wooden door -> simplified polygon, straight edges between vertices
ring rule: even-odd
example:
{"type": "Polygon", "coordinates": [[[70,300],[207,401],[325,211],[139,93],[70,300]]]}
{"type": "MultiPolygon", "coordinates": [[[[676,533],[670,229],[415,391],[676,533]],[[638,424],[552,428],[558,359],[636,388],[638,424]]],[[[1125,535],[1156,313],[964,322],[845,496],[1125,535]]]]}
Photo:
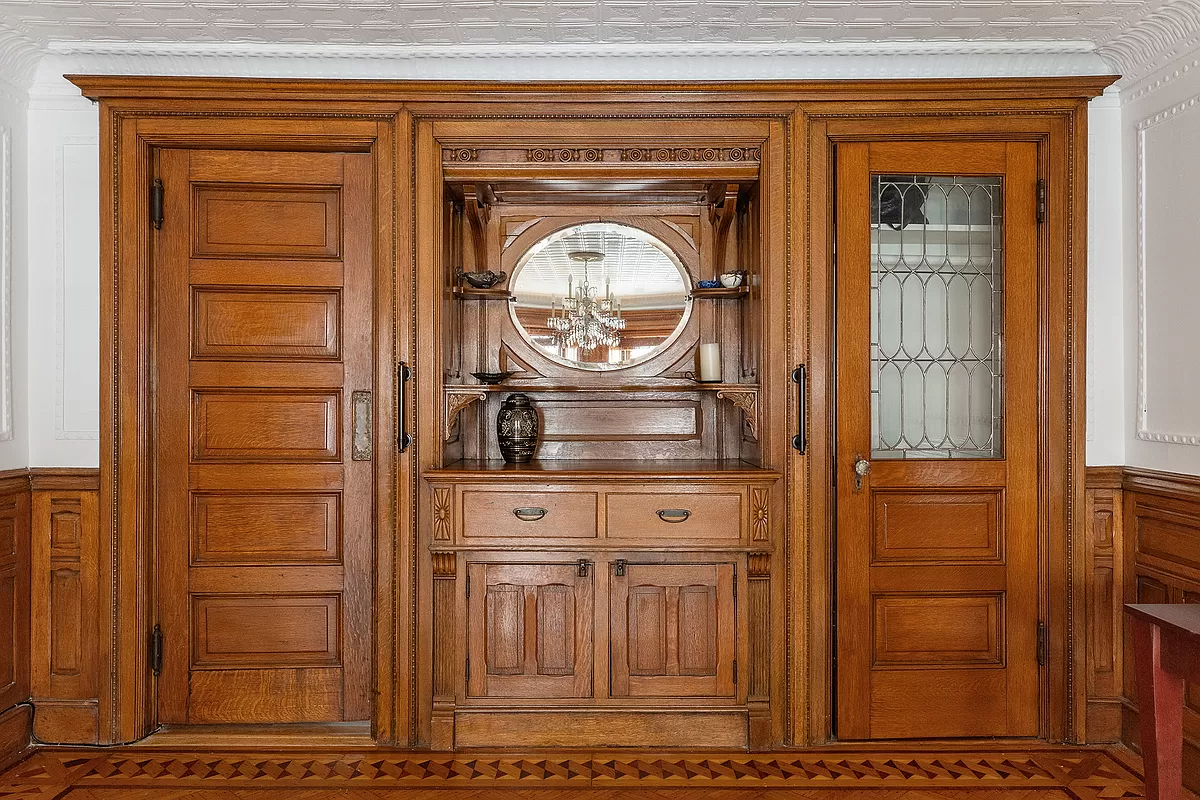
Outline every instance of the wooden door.
{"type": "Polygon", "coordinates": [[[837,663],[837,733],[840,738],[1035,736],[1039,728],[1038,605],[1038,297],[1036,198],[1037,152],[1034,143],[887,142],[843,144],[837,148],[837,663]]]}
{"type": "Polygon", "coordinates": [[[736,634],[734,565],[729,563],[710,564],[626,564],[615,568],[611,586],[611,676],[613,696],[678,696],[732,697],[735,693],[736,634]]]}
{"type": "Polygon", "coordinates": [[[157,454],[160,622],[166,651],[159,683],[159,720],[165,723],[327,722],[370,718],[372,479],[370,420],[372,383],[372,163],[370,155],[353,154],[163,150],[159,170],[165,186],[165,217],[157,238],[156,265],[157,454]]]}
{"type": "Polygon", "coordinates": [[[593,696],[593,571],[589,562],[562,564],[505,564],[473,562],[468,564],[468,695],[475,697],[543,698],[593,696]]]}

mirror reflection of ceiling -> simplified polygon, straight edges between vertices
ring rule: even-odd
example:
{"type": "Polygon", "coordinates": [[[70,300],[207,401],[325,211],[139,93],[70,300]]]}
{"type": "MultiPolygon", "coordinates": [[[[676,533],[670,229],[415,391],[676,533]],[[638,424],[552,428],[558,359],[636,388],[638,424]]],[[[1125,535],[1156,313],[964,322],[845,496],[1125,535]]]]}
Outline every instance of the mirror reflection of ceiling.
{"type": "Polygon", "coordinates": [[[520,305],[549,309],[553,301],[561,306],[569,275],[577,286],[584,276],[585,263],[570,258],[569,253],[577,251],[592,251],[604,253],[603,260],[586,264],[587,277],[600,296],[604,296],[608,287],[623,310],[678,308],[683,304],[690,288],[685,282],[676,256],[663,244],[646,232],[630,226],[609,222],[588,222],[562,230],[534,244],[523,257],[523,263],[512,280],[510,288],[520,305]]]}

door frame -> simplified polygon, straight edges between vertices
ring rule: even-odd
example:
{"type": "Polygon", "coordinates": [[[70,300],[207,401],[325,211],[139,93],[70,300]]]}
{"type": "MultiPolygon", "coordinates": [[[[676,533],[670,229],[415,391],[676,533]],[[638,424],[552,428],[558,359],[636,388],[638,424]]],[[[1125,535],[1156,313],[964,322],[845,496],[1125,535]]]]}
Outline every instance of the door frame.
{"type": "Polygon", "coordinates": [[[100,693],[100,744],[133,742],[157,728],[157,680],[150,667],[151,638],[160,605],[157,590],[153,387],[157,366],[154,344],[155,233],[147,200],[159,149],[224,149],[369,153],[373,160],[374,252],[373,345],[375,414],[374,514],[372,537],[372,736],[383,743],[406,743],[412,731],[395,721],[411,718],[399,680],[409,659],[407,621],[396,598],[409,588],[400,566],[405,558],[396,520],[405,518],[405,493],[396,490],[407,471],[394,445],[395,365],[399,353],[411,352],[411,336],[397,314],[411,303],[411,281],[399,274],[397,228],[392,201],[405,177],[397,174],[396,132],[403,124],[397,107],[337,114],[316,114],[297,103],[270,116],[255,112],[251,103],[233,101],[207,113],[180,114],[158,106],[124,113],[103,105],[100,117],[100,183],[112,190],[100,195],[101,299],[100,454],[101,586],[110,589],[99,597],[102,637],[100,673],[109,678],[100,693]]]}
{"type": "Polygon", "coordinates": [[[1086,101],[1066,99],[1045,110],[1058,112],[1041,116],[1000,115],[993,109],[966,111],[927,101],[875,116],[848,116],[831,107],[811,109],[806,121],[810,171],[807,215],[809,408],[809,490],[810,563],[825,565],[826,591],[817,593],[830,626],[829,639],[819,643],[825,680],[811,690],[810,703],[826,713],[811,715],[814,738],[835,739],[836,563],[836,497],[834,489],[836,393],[835,377],[836,291],[833,255],[836,148],[841,142],[936,139],[1035,142],[1038,147],[1038,173],[1046,185],[1046,212],[1038,233],[1038,364],[1042,381],[1038,391],[1038,499],[1039,617],[1046,625],[1048,654],[1040,673],[1039,739],[1083,743],[1086,686],[1080,685],[1086,651],[1082,563],[1084,519],[1084,487],[1086,239],[1086,101]]]}

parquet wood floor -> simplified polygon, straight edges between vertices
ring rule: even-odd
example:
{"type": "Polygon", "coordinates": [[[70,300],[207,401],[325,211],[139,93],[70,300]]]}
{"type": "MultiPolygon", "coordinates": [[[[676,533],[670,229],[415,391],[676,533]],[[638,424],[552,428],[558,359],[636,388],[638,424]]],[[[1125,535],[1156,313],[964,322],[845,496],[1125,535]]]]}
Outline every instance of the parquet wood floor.
{"type": "Polygon", "coordinates": [[[766,754],[589,753],[514,755],[417,753],[379,750],[353,753],[321,753],[294,751],[194,752],[125,748],[111,750],[43,748],[0,775],[0,799],[83,800],[397,800],[426,797],[442,800],[1090,800],[1145,797],[1136,761],[1126,751],[1042,746],[1023,751],[836,751],[827,749],[766,754]]]}

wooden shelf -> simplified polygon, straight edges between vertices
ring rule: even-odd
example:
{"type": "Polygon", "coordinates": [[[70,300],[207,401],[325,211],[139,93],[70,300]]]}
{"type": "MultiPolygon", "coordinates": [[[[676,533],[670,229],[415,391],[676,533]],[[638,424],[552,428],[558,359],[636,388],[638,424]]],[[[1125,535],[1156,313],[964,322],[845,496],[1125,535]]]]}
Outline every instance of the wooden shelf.
{"type": "Polygon", "coordinates": [[[512,298],[512,294],[509,290],[502,288],[489,288],[485,289],[459,285],[452,288],[452,294],[457,297],[464,299],[493,300],[508,300],[512,298]]]}
{"type": "Polygon", "coordinates": [[[740,299],[749,295],[750,289],[748,285],[743,284],[741,286],[729,288],[724,287],[710,288],[701,288],[697,287],[692,289],[690,295],[694,299],[740,299]]]}
{"type": "Polygon", "coordinates": [[[688,460],[640,460],[537,459],[523,464],[513,464],[498,460],[465,460],[423,471],[426,476],[449,477],[467,479],[476,477],[488,481],[507,480],[527,480],[540,474],[553,475],[554,480],[566,479],[593,480],[599,477],[635,475],[644,478],[655,478],[696,481],[757,480],[780,477],[780,472],[735,459],[721,460],[692,459],[688,460]]]}
{"type": "Polygon", "coordinates": [[[542,384],[532,383],[522,384],[506,383],[487,385],[454,385],[444,387],[443,420],[443,438],[448,441],[452,433],[454,423],[461,411],[477,401],[484,400],[488,394],[497,392],[534,394],[541,393],[595,392],[616,393],[651,392],[661,393],[714,392],[718,398],[728,400],[745,415],[752,437],[758,439],[759,423],[758,384],[704,383],[693,381],[674,381],[667,383],[617,385],[607,384],[588,385],[574,384],[542,384]]]}

